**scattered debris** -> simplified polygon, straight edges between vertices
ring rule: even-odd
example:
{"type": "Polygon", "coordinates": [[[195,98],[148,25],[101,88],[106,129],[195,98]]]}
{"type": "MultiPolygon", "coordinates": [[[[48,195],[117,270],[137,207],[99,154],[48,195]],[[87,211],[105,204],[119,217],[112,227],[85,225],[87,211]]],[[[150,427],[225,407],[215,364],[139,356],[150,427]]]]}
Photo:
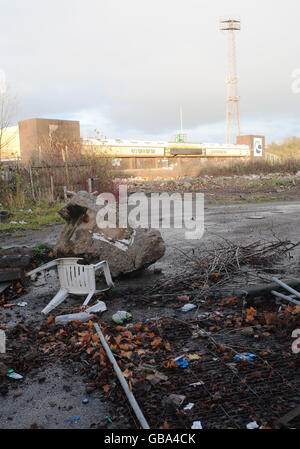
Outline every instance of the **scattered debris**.
{"type": "Polygon", "coordinates": [[[184,410],[191,410],[194,406],[196,404],[192,403],[188,403],[184,408],[184,410]]]}
{"type": "Polygon", "coordinates": [[[245,218],[249,219],[253,219],[256,220],[254,219],[260,220],[266,218],[263,216],[253,215],[255,216],[248,216],[245,218]]]}
{"type": "Polygon", "coordinates": [[[248,428],[246,429],[255,429],[259,428],[259,426],[255,420],[254,422],[252,422],[248,423],[246,427],[248,428]]]}
{"type": "Polygon", "coordinates": [[[87,404],[89,401],[89,399],[87,398],[83,398],[82,401],[83,404],[87,404]]]}
{"type": "Polygon", "coordinates": [[[99,336],[102,346],[103,346],[108,357],[113,366],[115,373],[116,373],[124,391],[143,429],[150,429],[150,428],[140,408],[125,379],[124,375],[121,371],[102,333],[98,324],[94,324],[95,329],[99,336]]]}
{"type": "Polygon", "coordinates": [[[117,324],[119,325],[123,324],[123,323],[131,320],[132,319],[132,315],[129,313],[125,311],[119,311],[112,316],[112,321],[117,324]]]}
{"type": "Polygon", "coordinates": [[[80,312],[82,313],[78,313],[63,315],[57,316],[55,319],[55,324],[66,324],[70,322],[75,321],[86,322],[92,319],[93,319],[93,315],[89,315],[91,314],[84,312],[80,312]]]}
{"type": "Polygon", "coordinates": [[[4,330],[0,330],[0,354],[5,354],[6,352],[6,335],[4,330]]]}
{"type": "Polygon", "coordinates": [[[202,381],[198,381],[200,382],[197,382],[189,384],[189,385],[194,387],[199,386],[205,385],[204,384],[204,382],[202,381]]]}
{"type": "Polygon", "coordinates": [[[11,369],[7,371],[7,376],[13,379],[22,379],[23,377],[23,376],[17,373],[12,369],[11,369]]]}
{"type": "Polygon", "coordinates": [[[148,374],[146,377],[147,380],[154,386],[159,383],[168,380],[168,377],[165,375],[157,371],[153,374],[148,374]]]}
{"type": "Polygon", "coordinates": [[[0,211],[0,222],[4,222],[8,220],[11,214],[7,211],[0,211]]]}
{"type": "Polygon", "coordinates": [[[16,398],[22,395],[24,393],[20,392],[16,392],[13,394],[13,398],[16,398]]]}
{"type": "Polygon", "coordinates": [[[185,355],[181,356],[180,356],[175,359],[174,360],[175,364],[181,367],[182,368],[186,368],[188,366],[188,362],[185,356],[185,355]]]}
{"type": "Polygon", "coordinates": [[[243,352],[245,353],[237,354],[235,355],[235,359],[239,361],[253,361],[254,357],[256,357],[256,355],[254,354],[252,354],[248,352],[243,352]]]}
{"type": "Polygon", "coordinates": [[[42,313],[46,314],[65,300],[68,294],[80,295],[78,296],[88,295],[82,306],[86,306],[95,293],[103,292],[114,286],[111,276],[108,263],[105,260],[93,265],[83,265],[78,262],[84,260],[81,258],[66,258],[64,259],[57,259],[39,267],[27,273],[27,276],[33,276],[37,273],[53,268],[57,267],[59,280],[60,280],[60,290],[50,302],[42,311],[42,313]],[[95,272],[101,268],[103,270],[104,276],[107,284],[107,288],[100,290],[96,290],[96,285],[95,272]]]}
{"type": "Polygon", "coordinates": [[[240,330],[241,334],[245,336],[250,337],[254,335],[254,331],[253,327],[245,327],[240,330]]]}
{"type": "Polygon", "coordinates": [[[168,396],[163,398],[162,403],[164,406],[171,405],[177,408],[179,408],[182,404],[184,401],[186,397],[185,395],[172,394],[168,396]]]}
{"type": "Polygon", "coordinates": [[[82,418],[80,417],[77,417],[73,418],[65,419],[64,422],[68,422],[72,421],[79,420],[82,418]]]}
{"type": "Polygon", "coordinates": [[[21,307],[25,307],[29,304],[26,302],[21,302],[16,304],[21,307]]]}
{"type": "Polygon", "coordinates": [[[95,313],[100,312],[105,312],[107,309],[106,304],[102,301],[98,301],[95,305],[90,307],[87,309],[86,310],[87,313],[91,313],[91,312],[95,313]]]}
{"type": "Polygon", "coordinates": [[[197,308],[197,306],[193,304],[185,304],[181,309],[182,312],[188,312],[196,308],[197,308]]]}
{"type": "Polygon", "coordinates": [[[202,425],[200,421],[194,421],[192,426],[191,429],[198,429],[202,430],[203,429],[202,425]]]}

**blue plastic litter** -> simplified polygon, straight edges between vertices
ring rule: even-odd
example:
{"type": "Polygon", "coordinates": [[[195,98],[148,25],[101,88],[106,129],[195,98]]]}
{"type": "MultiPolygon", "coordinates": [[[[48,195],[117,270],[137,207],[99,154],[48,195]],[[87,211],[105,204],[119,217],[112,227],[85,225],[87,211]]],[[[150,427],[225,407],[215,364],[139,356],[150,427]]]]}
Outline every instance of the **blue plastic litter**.
{"type": "Polygon", "coordinates": [[[89,399],[87,398],[83,398],[82,401],[83,404],[87,404],[89,401],[89,399]]]}
{"type": "Polygon", "coordinates": [[[64,420],[64,422],[75,421],[73,420],[78,420],[81,418],[79,417],[74,417],[76,418],[72,418],[64,420]]]}
{"type": "Polygon", "coordinates": [[[175,359],[174,360],[175,363],[179,366],[183,368],[186,368],[188,365],[188,361],[187,361],[185,356],[183,355],[184,356],[180,356],[175,359]]]}
{"type": "Polygon", "coordinates": [[[248,352],[244,352],[246,353],[237,354],[235,355],[235,359],[239,361],[253,361],[254,357],[256,357],[256,355],[248,352]]]}

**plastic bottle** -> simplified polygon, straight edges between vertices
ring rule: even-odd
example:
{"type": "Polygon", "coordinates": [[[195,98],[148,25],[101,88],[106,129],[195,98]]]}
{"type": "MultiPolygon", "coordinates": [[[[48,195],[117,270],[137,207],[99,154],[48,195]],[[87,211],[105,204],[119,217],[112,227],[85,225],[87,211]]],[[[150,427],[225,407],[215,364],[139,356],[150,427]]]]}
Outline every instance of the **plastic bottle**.
{"type": "Polygon", "coordinates": [[[80,312],[82,313],[69,314],[55,317],[55,324],[65,324],[69,322],[76,321],[85,322],[90,320],[94,318],[94,316],[90,314],[85,312],[80,312]]]}

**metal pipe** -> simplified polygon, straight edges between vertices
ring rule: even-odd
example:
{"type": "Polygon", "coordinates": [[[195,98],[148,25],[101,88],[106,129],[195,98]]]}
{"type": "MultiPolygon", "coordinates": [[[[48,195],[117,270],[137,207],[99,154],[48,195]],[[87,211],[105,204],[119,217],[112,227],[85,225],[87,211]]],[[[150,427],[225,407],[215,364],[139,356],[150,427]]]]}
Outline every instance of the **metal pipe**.
{"type": "Polygon", "coordinates": [[[300,293],[289,286],[283,282],[274,277],[274,278],[271,279],[276,282],[279,285],[291,293],[295,295],[300,299],[300,293]]]}
{"type": "Polygon", "coordinates": [[[270,292],[277,297],[278,297],[285,300],[289,301],[295,304],[300,306],[300,302],[295,300],[288,296],[287,296],[275,291],[270,292]]]}
{"type": "Polygon", "coordinates": [[[137,402],[134,396],[130,390],[128,385],[109,347],[97,323],[95,323],[94,326],[100,338],[100,340],[103,346],[110,361],[111,362],[125,393],[143,429],[150,429],[150,428],[137,402]]]}

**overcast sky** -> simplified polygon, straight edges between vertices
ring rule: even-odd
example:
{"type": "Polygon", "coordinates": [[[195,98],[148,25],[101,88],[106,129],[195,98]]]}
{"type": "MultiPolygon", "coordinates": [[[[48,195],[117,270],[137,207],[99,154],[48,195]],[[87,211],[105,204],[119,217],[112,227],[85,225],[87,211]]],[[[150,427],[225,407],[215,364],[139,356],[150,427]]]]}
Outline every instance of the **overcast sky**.
{"type": "Polygon", "coordinates": [[[292,72],[300,66],[300,0],[274,1],[270,0],[121,0],[0,0],[0,27],[1,69],[5,71],[7,80],[17,94],[19,105],[19,119],[35,117],[59,118],[80,120],[83,136],[95,129],[112,138],[151,138],[170,139],[180,127],[179,109],[182,104],[184,129],[188,134],[189,140],[223,142],[225,138],[226,79],[226,38],[218,29],[220,16],[235,15],[241,19],[242,30],[237,36],[238,71],[241,102],[241,126],[243,134],[254,133],[266,135],[268,142],[300,134],[300,95],[292,92],[292,72]]]}

